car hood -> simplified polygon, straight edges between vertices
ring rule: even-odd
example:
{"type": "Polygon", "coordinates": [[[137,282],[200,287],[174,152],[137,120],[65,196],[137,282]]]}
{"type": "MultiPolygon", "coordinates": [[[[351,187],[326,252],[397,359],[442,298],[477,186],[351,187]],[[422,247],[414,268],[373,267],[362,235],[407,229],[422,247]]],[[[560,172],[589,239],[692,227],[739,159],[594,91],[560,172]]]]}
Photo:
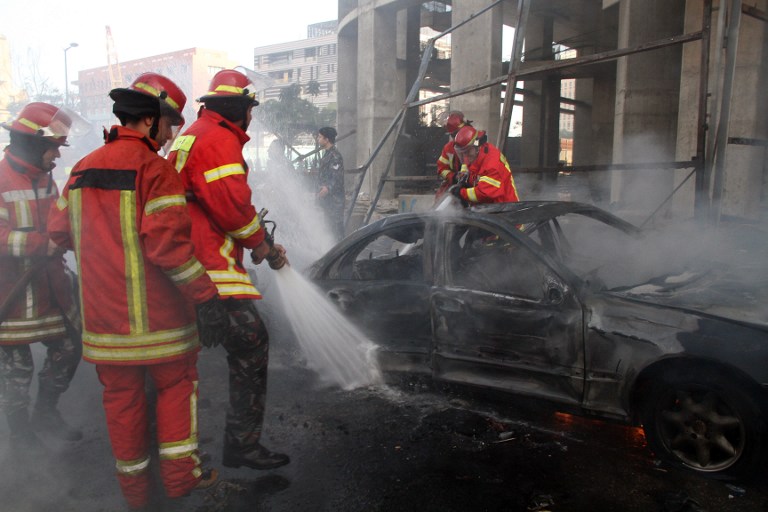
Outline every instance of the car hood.
{"type": "Polygon", "coordinates": [[[731,271],[719,270],[689,271],[657,277],[641,284],[613,289],[611,293],[629,298],[666,306],[698,311],[707,314],[762,326],[768,327],[768,314],[765,306],[768,301],[768,280],[757,273],[751,276],[731,271]]]}

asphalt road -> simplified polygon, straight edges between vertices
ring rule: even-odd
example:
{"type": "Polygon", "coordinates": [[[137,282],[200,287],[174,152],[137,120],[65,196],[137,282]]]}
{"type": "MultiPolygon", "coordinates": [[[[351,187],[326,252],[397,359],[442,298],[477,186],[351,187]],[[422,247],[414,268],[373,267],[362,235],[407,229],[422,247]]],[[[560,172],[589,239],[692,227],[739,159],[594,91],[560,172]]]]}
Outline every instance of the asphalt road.
{"type": "MultiPolygon", "coordinates": [[[[768,472],[747,481],[722,482],[664,467],[650,454],[638,429],[556,413],[550,406],[484,394],[478,391],[437,387],[424,380],[409,378],[393,379],[388,385],[348,391],[326,386],[306,365],[305,358],[280,313],[269,282],[259,283],[267,298],[259,306],[272,338],[267,417],[263,440],[269,448],[289,453],[293,462],[274,471],[222,468],[221,457],[224,417],[227,404],[227,373],[225,353],[221,348],[200,352],[200,448],[210,456],[210,464],[220,469],[220,482],[211,490],[176,500],[166,500],[158,489],[152,512],[411,512],[523,511],[646,512],[765,512],[768,508],[768,472]]],[[[0,421],[0,512],[113,512],[127,510],[119,491],[101,403],[101,390],[92,364],[82,363],[69,390],[59,404],[64,416],[84,431],[84,439],[73,443],[44,439],[48,448],[35,453],[15,455],[7,448],[8,431],[0,421]]],[[[36,346],[36,363],[39,370],[43,352],[36,346]]]]}
{"type": "MultiPolygon", "coordinates": [[[[400,380],[390,386],[346,391],[321,386],[315,374],[303,367],[301,352],[274,336],[264,444],[290,454],[292,463],[273,471],[221,468],[221,482],[212,490],[174,501],[158,497],[152,510],[173,512],[254,511],[298,512],[449,511],[713,511],[763,512],[768,509],[768,486],[765,475],[751,482],[731,482],[735,487],[660,466],[645,446],[640,430],[554,413],[549,409],[451,389],[438,389],[422,380],[400,380]]],[[[117,484],[100,401],[100,389],[92,366],[84,363],[61,406],[68,418],[84,429],[85,439],[74,444],[47,440],[48,450],[18,459],[5,448],[0,455],[0,512],[106,512],[125,510],[117,484]]],[[[201,448],[211,455],[211,464],[220,468],[222,432],[226,402],[226,367],[224,351],[217,349],[201,353],[201,448]]],[[[1,430],[0,439],[7,439],[7,430],[1,430]]]]}

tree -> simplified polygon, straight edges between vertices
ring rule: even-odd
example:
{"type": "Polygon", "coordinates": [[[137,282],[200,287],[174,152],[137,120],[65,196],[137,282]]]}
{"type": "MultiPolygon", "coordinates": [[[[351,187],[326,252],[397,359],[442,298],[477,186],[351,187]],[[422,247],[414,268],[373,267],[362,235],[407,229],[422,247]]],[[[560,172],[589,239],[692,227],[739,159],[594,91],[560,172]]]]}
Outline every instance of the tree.
{"type": "Polygon", "coordinates": [[[266,130],[276,135],[288,144],[293,144],[300,133],[311,133],[320,127],[334,123],[336,112],[331,110],[325,109],[320,110],[310,102],[300,97],[301,87],[297,84],[292,84],[281,89],[278,100],[269,100],[254,110],[254,118],[264,126],[266,130]]]}
{"type": "Polygon", "coordinates": [[[320,85],[318,81],[314,80],[310,80],[305,87],[305,93],[311,96],[314,100],[320,93],[320,85]]]}

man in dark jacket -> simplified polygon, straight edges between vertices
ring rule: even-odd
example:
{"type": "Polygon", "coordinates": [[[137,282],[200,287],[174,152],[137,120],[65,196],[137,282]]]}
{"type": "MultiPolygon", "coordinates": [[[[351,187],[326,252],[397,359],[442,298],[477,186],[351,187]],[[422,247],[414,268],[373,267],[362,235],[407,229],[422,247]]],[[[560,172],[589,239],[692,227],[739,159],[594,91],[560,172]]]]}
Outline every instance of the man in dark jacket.
{"type": "Polygon", "coordinates": [[[335,145],[337,131],[332,127],[324,127],[319,129],[316,138],[317,143],[325,151],[319,163],[318,188],[316,195],[318,203],[324,212],[335,242],[344,237],[344,168],[342,156],[335,145]]]}

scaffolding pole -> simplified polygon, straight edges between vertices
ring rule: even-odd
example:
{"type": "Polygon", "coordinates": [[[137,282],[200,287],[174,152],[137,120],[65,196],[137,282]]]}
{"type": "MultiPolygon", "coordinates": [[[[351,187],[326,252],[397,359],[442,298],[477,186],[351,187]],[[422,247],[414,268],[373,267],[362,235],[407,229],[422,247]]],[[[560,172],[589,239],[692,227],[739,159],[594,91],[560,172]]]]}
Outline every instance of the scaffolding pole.
{"type": "Polygon", "coordinates": [[[359,168],[361,175],[351,200],[350,206],[345,218],[345,228],[351,216],[369,167],[393,131],[397,128],[397,135],[391,156],[385,171],[381,177],[375,197],[372,201],[365,218],[364,223],[369,221],[385,184],[393,160],[397,142],[403,126],[406,110],[411,107],[416,99],[428,67],[434,48],[435,41],[467,23],[491,9],[500,4],[504,0],[497,0],[458,24],[451,27],[430,39],[423,53],[418,74],[401,109],[393,120],[380,141],[364,165],[359,168]]]}
{"type": "Polygon", "coordinates": [[[725,65],[723,69],[723,79],[721,105],[717,128],[713,166],[712,221],[717,225],[720,221],[722,210],[722,201],[724,185],[724,176],[727,151],[727,142],[730,117],[732,89],[735,71],[742,10],[742,0],[731,0],[728,15],[725,65]]]}
{"type": "Polygon", "coordinates": [[[510,127],[513,108],[514,108],[517,82],[517,75],[522,58],[522,51],[524,40],[525,31],[530,5],[530,0],[518,0],[517,12],[514,38],[511,53],[509,71],[507,78],[505,95],[499,132],[497,135],[497,146],[504,155],[506,147],[507,137],[510,127]]]}

